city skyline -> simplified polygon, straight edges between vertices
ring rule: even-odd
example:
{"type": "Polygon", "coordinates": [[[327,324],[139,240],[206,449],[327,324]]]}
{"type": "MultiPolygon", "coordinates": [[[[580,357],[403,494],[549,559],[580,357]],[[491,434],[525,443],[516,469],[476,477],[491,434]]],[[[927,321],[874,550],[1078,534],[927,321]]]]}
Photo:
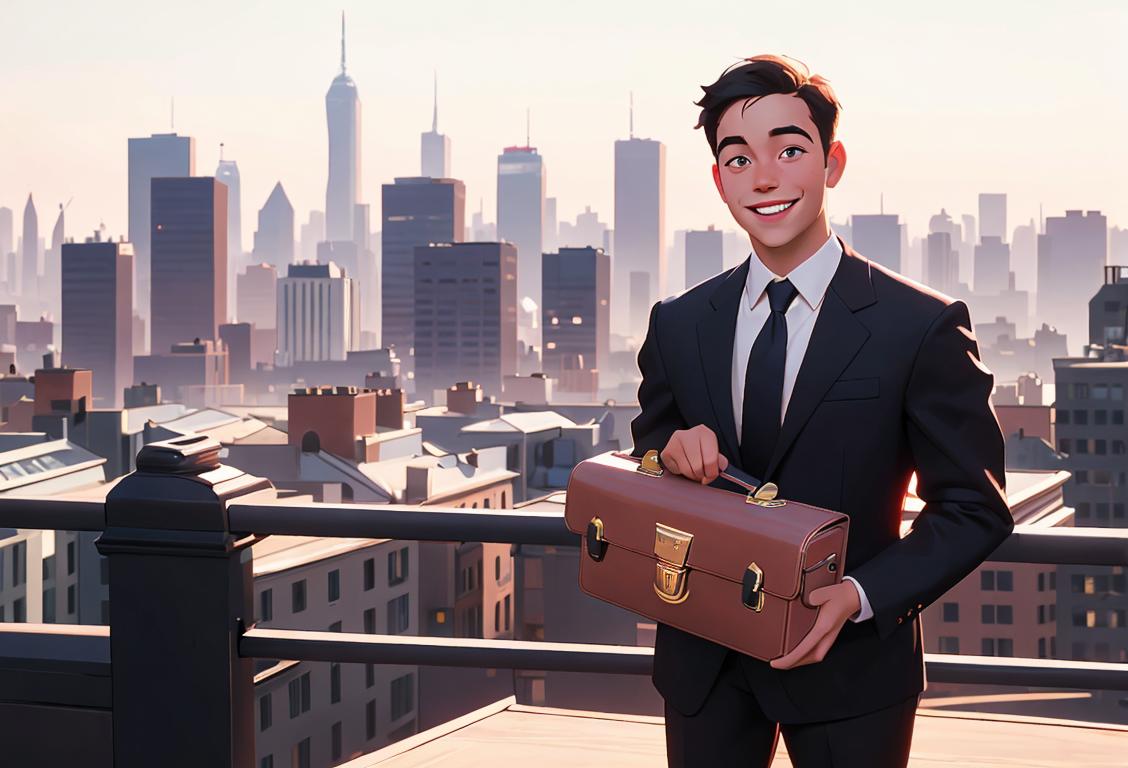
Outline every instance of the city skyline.
{"type": "MultiPolygon", "coordinates": [[[[449,4],[432,14],[343,3],[349,26],[349,71],[367,101],[360,199],[371,201],[377,219],[379,185],[418,172],[418,137],[432,122],[434,73],[442,79],[443,132],[453,140],[452,175],[466,182],[468,199],[483,199],[487,219],[496,221],[495,159],[501,148],[522,141],[527,107],[532,113],[532,143],[554,169],[546,194],[558,200],[559,221],[570,220],[588,204],[606,221],[613,217],[613,142],[627,137],[629,93],[634,91],[635,135],[663,141],[669,151],[667,231],[732,226],[708,176],[709,154],[696,122],[698,87],[741,56],[771,50],[795,55],[831,81],[844,105],[839,134],[851,156],[845,178],[827,206],[832,218],[879,212],[897,213],[915,234],[940,207],[974,214],[978,192],[1006,192],[1012,224],[1069,209],[1102,209],[1114,226],[1126,223],[1115,208],[1128,148],[1095,144],[1085,114],[1114,136],[1128,126],[1128,107],[1106,96],[1128,87],[1128,68],[1113,38],[1128,19],[1128,9],[1098,2],[1064,9],[1023,10],[955,3],[927,26],[883,3],[852,10],[851,28],[869,30],[864,56],[825,5],[793,24],[748,35],[733,4],[698,16],[672,8],[658,25],[628,8],[580,4],[568,19],[547,19],[497,6],[488,13],[449,4]],[[574,34],[616,53],[590,61],[570,55],[574,34]],[[685,48],[674,64],[660,54],[675,42],[685,48]],[[1055,64],[1069,57],[1087,62],[1080,71],[1055,64]]],[[[75,239],[104,221],[111,236],[126,233],[126,139],[170,131],[170,99],[175,99],[175,131],[195,138],[200,169],[215,167],[222,142],[226,158],[240,165],[244,201],[264,200],[279,179],[291,193],[298,219],[324,207],[327,151],[323,97],[340,61],[340,9],[292,7],[272,16],[266,28],[259,10],[245,4],[220,13],[206,3],[174,39],[150,34],[168,19],[162,9],[115,2],[104,8],[69,7],[70,23],[57,29],[28,3],[15,3],[9,12],[11,37],[0,58],[10,77],[0,99],[22,119],[0,127],[5,178],[0,187],[0,204],[14,209],[30,193],[48,210],[74,196],[67,223],[75,239]],[[195,42],[204,32],[222,50],[243,50],[238,58],[209,57],[195,42]],[[129,37],[132,45],[108,52],[101,43],[109,33],[129,37]],[[128,94],[105,110],[107,93],[128,94]]],[[[244,216],[242,241],[250,242],[253,217],[244,216]]]]}

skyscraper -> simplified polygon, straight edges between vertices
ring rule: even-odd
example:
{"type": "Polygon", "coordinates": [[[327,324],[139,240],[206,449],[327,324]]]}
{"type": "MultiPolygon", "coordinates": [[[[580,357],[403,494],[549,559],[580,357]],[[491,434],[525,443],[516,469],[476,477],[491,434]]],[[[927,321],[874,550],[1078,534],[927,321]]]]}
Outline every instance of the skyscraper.
{"type": "Polygon", "coordinates": [[[268,263],[250,265],[237,277],[238,321],[252,323],[259,329],[276,329],[277,316],[276,311],[276,303],[278,272],[274,266],[268,263]]]}
{"type": "Polygon", "coordinates": [[[30,193],[24,208],[23,221],[22,249],[21,260],[21,304],[26,307],[34,300],[38,291],[38,278],[40,272],[38,222],[37,211],[30,193]]]}
{"type": "Polygon", "coordinates": [[[14,233],[14,218],[12,209],[5,207],[0,207],[0,260],[5,259],[12,252],[14,233]]]}
{"type": "Polygon", "coordinates": [[[1007,235],[1007,198],[1005,193],[980,193],[978,198],[979,218],[979,238],[996,237],[1005,242],[1007,235]]]}
{"type": "MultiPolygon", "coordinates": [[[[497,230],[499,240],[512,242],[517,248],[517,299],[519,306],[526,297],[540,306],[541,298],[541,261],[543,245],[546,174],[543,159],[533,146],[507,146],[498,157],[497,193],[498,215],[497,230]]],[[[540,339],[528,326],[519,328],[523,341],[539,345],[540,339]]]]}
{"type": "Polygon", "coordinates": [[[1046,217],[1045,232],[1038,237],[1037,320],[1055,326],[1066,335],[1071,354],[1078,353],[1088,336],[1087,318],[1083,308],[1102,285],[1103,271],[1107,257],[1107,218],[1098,211],[1067,210],[1064,217],[1046,217]]]}
{"type": "Polygon", "coordinates": [[[195,175],[195,143],[193,138],[170,133],[128,139],[128,241],[134,245],[135,271],[134,305],[143,317],[149,317],[151,276],[150,237],[151,179],[155,177],[190,177],[195,175]]]}
{"type": "Polygon", "coordinates": [[[275,266],[279,274],[284,274],[289,265],[294,261],[294,210],[281,183],[277,182],[264,205],[258,213],[258,224],[254,237],[253,259],[255,263],[267,263],[275,266]]]}
{"type": "Polygon", "coordinates": [[[666,147],[657,140],[636,138],[633,134],[633,111],[632,107],[630,138],[615,141],[614,198],[614,233],[612,291],[616,298],[612,307],[613,328],[618,332],[633,335],[645,334],[647,316],[630,310],[642,306],[648,308],[667,292],[667,256],[665,242],[665,199],[666,147]],[[644,272],[651,276],[648,281],[630,277],[631,272],[644,272]],[[631,290],[644,291],[646,295],[632,295],[631,290]]]}
{"type": "Polygon", "coordinates": [[[852,215],[851,220],[852,243],[854,249],[863,256],[894,271],[900,272],[902,268],[902,240],[900,224],[896,215],[875,214],[871,215],[852,215]]]}
{"type": "MultiPolygon", "coordinates": [[[[224,144],[220,143],[220,158],[214,177],[228,187],[228,213],[227,238],[228,260],[228,286],[234,285],[237,270],[243,266],[243,255],[241,213],[241,188],[239,171],[236,161],[224,160],[223,151],[224,144]]],[[[234,291],[229,291],[226,317],[235,317],[234,291]]]]}
{"type": "Polygon", "coordinates": [[[437,132],[437,75],[436,73],[432,126],[430,131],[421,134],[421,176],[437,178],[449,178],[451,174],[450,167],[450,138],[437,132]]]}
{"type": "Polygon", "coordinates": [[[720,273],[723,269],[723,232],[710,225],[707,230],[688,230],[685,236],[685,287],[691,287],[720,273]]]}
{"type": "Polygon", "coordinates": [[[585,247],[581,248],[561,248],[557,253],[545,253],[543,257],[542,290],[543,369],[548,375],[559,377],[566,366],[584,369],[602,371],[609,365],[610,303],[610,257],[600,248],[585,247]]]}
{"type": "Polygon", "coordinates": [[[121,408],[124,389],[133,383],[132,324],[133,254],[132,244],[102,240],[97,234],[83,243],[67,243],[61,246],[61,326],[63,363],[69,368],[87,368],[93,372],[93,394],[95,407],[121,408]]]}
{"type": "Polygon", "coordinates": [[[1011,288],[1010,248],[999,235],[983,235],[979,243],[975,248],[973,283],[973,290],[979,295],[999,294],[1011,288]]]}
{"type": "Polygon", "coordinates": [[[345,20],[342,12],[340,74],[334,79],[326,95],[326,110],[328,131],[329,161],[326,200],[326,239],[332,241],[351,241],[354,237],[354,210],[359,198],[361,158],[361,106],[355,82],[346,72],[345,41],[345,20]]]}
{"type": "Polygon", "coordinates": [[[423,177],[402,177],[382,186],[382,347],[397,347],[401,361],[410,369],[411,364],[407,351],[413,345],[415,324],[413,318],[415,307],[415,248],[433,243],[462,242],[465,217],[465,187],[460,180],[423,177]]]}
{"type": "Polygon", "coordinates": [[[501,396],[503,376],[517,373],[517,251],[511,243],[476,243],[435,244],[415,248],[414,291],[415,383],[417,393],[429,401],[433,389],[448,387],[456,381],[469,380],[481,384],[483,394],[501,396]]]}
{"type": "Polygon", "coordinates": [[[307,223],[302,225],[300,231],[300,261],[315,261],[317,257],[317,244],[325,240],[325,217],[324,212],[311,209],[307,223]]]}
{"type": "Polygon", "coordinates": [[[958,292],[959,252],[953,248],[950,231],[939,231],[928,234],[925,245],[923,272],[924,282],[933,289],[953,297],[958,292]]]}
{"type": "Polygon", "coordinates": [[[278,365],[288,366],[305,361],[346,360],[348,352],[354,350],[359,339],[359,321],[358,290],[356,282],[331,261],[324,264],[290,264],[286,277],[278,279],[277,318],[278,365]]]}
{"type": "Polygon", "coordinates": [[[151,350],[153,355],[167,355],[173,344],[184,341],[218,339],[218,327],[226,321],[227,291],[227,187],[212,177],[156,178],[152,180],[152,231],[151,350]]]}

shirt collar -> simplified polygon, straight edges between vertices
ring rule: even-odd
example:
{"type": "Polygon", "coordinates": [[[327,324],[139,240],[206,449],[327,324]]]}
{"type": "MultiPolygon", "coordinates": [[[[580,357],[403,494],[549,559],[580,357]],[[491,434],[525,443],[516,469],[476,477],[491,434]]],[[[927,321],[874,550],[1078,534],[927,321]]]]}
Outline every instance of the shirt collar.
{"type": "MultiPolygon", "coordinates": [[[[816,308],[822,300],[839,264],[842,254],[842,248],[833,232],[819,249],[795,268],[786,276],[796,288],[799,294],[812,309],[816,308]]],[[[750,309],[754,307],[764,295],[769,281],[785,279],[768,269],[753,250],[749,260],[749,268],[744,293],[750,309]]]]}

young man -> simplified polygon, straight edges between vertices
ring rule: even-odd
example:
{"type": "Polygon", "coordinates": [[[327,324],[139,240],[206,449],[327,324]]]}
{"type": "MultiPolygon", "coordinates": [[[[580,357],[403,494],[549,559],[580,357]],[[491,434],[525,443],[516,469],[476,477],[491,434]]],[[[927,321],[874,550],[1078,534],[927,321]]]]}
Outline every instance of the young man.
{"type": "Polygon", "coordinates": [[[667,469],[706,484],[730,463],[779,486],[782,497],[846,512],[852,518],[843,582],[813,592],[819,612],[815,626],[792,652],[768,664],[665,625],[657,627],[653,681],[664,698],[669,766],[768,766],[781,730],[795,768],[900,768],[907,763],[916,706],[924,686],[920,612],[982,562],[1014,528],[1004,494],[1004,442],[989,399],[994,379],[981,363],[966,306],[862,258],[830,233],[824,194],[842,178],[847,154],[835,135],[839,105],[826,81],[779,57],[761,56],[746,60],[704,88],[700,121],[716,161],[711,170],[719,195],[750,239],[752,253],[741,265],[653,306],[639,358],[641,414],[631,423],[636,455],[657,448],[667,469]],[[903,540],[899,532],[903,501],[913,472],[924,507],[903,540]]]}

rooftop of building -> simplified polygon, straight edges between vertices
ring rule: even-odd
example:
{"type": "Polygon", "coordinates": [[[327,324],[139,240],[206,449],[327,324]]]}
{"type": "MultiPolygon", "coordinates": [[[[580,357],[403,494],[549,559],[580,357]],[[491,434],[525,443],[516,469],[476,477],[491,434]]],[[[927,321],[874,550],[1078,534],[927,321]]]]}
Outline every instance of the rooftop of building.
{"type": "Polygon", "coordinates": [[[347,554],[351,552],[385,543],[389,539],[351,538],[332,538],[308,536],[287,536],[271,535],[252,545],[253,573],[256,578],[262,576],[311,565],[320,561],[347,554]]]}
{"type": "Polygon", "coordinates": [[[85,469],[104,465],[106,460],[65,439],[48,440],[43,433],[11,433],[0,436],[0,494],[85,469]]]}
{"type": "MultiPolygon", "coordinates": [[[[538,768],[575,768],[579,766],[655,767],[667,763],[662,718],[519,705],[510,697],[342,765],[342,768],[412,768],[442,764],[486,768],[525,768],[533,755],[538,768]]],[[[971,768],[975,766],[1037,766],[1041,768],[1073,768],[1080,765],[1096,768],[1122,766],[1128,726],[1081,723],[1059,719],[932,711],[922,706],[916,716],[910,765],[916,768],[971,768]]],[[[779,739],[773,768],[791,766],[783,739],[779,739]]]]}
{"type": "Polygon", "coordinates": [[[578,426],[575,422],[551,410],[506,413],[496,418],[477,422],[462,427],[462,432],[493,433],[498,432],[519,433],[534,433],[556,428],[574,428],[578,426]]]}

